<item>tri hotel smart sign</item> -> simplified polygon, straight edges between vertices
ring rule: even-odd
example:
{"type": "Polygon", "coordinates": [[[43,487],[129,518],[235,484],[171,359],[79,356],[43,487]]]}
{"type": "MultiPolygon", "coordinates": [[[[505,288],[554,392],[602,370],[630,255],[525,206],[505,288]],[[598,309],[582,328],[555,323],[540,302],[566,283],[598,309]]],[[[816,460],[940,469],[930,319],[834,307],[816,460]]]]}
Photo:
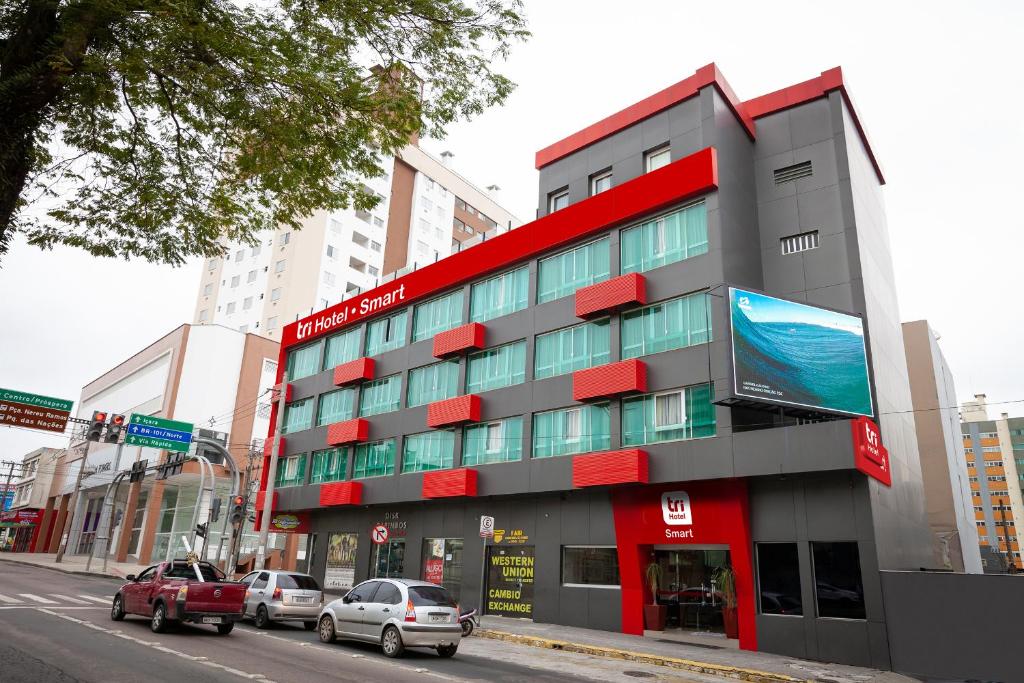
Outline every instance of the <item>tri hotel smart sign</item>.
{"type": "Polygon", "coordinates": [[[684,491],[670,491],[662,494],[661,498],[662,516],[663,520],[666,525],[665,534],[665,539],[691,539],[695,536],[692,528],[684,529],[677,529],[671,528],[683,526],[689,527],[693,524],[690,496],[684,491]]]}

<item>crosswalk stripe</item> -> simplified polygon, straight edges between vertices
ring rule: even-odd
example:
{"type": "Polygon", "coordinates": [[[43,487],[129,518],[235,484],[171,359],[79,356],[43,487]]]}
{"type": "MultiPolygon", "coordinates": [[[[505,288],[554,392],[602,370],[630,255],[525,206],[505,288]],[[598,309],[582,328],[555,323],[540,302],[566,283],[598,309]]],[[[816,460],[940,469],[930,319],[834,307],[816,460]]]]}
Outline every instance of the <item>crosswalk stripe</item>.
{"type": "Polygon", "coordinates": [[[63,601],[67,601],[76,604],[82,605],[86,605],[91,604],[86,601],[80,599],[65,595],[57,594],[49,594],[53,597],[59,598],[63,601]]]}
{"type": "Polygon", "coordinates": [[[17,599],[13,598],[0,594],[0,602],[11,604],[20,604],[24,601],[17,599]]]}
{"type": "Polygon", "coordinates": [[[110,598],[104,598],[93,596],[86,595],[82,594],[79,594],[78,597],[89,600],[101,603],[106,604],[110,602],[110,598]]]}
{"type": "Polygon", "coordinates": [[[44,604],[57,604],[57,602],[37,595],[31,594],[17,594],[28,599],[44,604]]]}

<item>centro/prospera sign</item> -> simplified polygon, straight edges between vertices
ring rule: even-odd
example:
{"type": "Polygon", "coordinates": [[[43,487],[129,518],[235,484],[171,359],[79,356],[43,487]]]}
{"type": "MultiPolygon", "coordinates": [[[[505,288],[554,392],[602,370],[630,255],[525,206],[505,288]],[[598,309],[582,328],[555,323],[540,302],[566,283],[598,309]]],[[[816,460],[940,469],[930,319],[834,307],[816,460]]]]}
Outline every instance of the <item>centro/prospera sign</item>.
{"type": "Polygon", "coordinates": [[[297,322],[296,339],[301,340],[323,334],[363,316],[379,311],[405,300],[406,296],[405,284],[403,283],[389,291],[370,297],[363,298],[357,305],[351,302],[345,302],[325,311],[319,315],[308,320],[297,322]]]}

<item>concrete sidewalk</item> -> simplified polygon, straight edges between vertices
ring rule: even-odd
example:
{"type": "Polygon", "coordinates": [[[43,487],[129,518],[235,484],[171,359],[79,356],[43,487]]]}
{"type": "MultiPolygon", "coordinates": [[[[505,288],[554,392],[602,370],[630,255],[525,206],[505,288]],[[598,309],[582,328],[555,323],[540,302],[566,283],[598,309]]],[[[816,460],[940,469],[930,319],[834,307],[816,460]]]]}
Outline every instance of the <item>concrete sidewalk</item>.
{"type": "Polygon", "coordinates": [[[491,616],[484,616],[481,627],[474,635],[539,647],[660,665],[733,679],[763,683],[790,683],[796,681],[817,681],[831,683],[918,683],[915,679],[890,672],[858,667],[809,661],[765,653],[665,641],[654,638],[551,624],[541,624],[523,620],[491,616]]]}
{"type": "Polygon", "coordinates": [[[61,563],[56,563],[56,554],[50,553],[22,553],[0,552],[0,562],[12,562],[27,565],[49,568],[67,573],[89,575],[103,577],[113,577],[123,579],[129,574],[138,574],[148,566],[131,563],[121,563],[108,560],[106,573],[102,573],[103,562],[101,558],[94,558],[90,570],[86,570],[88,557],[83,555],[65,555],[61,563]]]}

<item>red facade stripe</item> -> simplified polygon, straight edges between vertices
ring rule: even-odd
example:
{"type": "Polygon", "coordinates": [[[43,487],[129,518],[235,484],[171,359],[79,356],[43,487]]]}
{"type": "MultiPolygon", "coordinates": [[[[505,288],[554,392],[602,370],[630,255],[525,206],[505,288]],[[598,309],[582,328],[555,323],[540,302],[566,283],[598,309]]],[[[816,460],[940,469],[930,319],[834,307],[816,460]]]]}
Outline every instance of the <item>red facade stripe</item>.
{"type": "Polygon", "coordinates": [[[613,278],[609,280],[578,289],[575,295],[575,313],[577,317],[585,318],[611,311],[632,304],[646,304],[646,282],[644,277],[637,273],[631,273],[613,278]]]}
{"type": "Polygon", "coordinates": [[[631,393],[642,393],[647,391],[647,380],[646,365],[640,360],[632,359],[576,371],[573,375],[573,400],[582,401],[631,393]]]}
{"type": "Polygon", "coordinates": [[[433,428],[469,422],[479,422],[481,412],[481,400],[479,395],[469,395],[459,396],[429,404],[427,414],[427,426],[433,428]]]}
{"type": "Polygon", "coordinates": [[[333,383],[337,386],[342,386],[351,383],[366,380],[374,379],[375,363],[374,359],[364,357],[336,366],[333,375],[333,383]]]}
{"type": "Polygon", "coordinates": [[[423,477],[422,492],[423,498],[430,499],[434,498],[476,496],[478,472],[474,469],[460,468],[462,469],[445,470],[426,472],[423,477]]]}
{"type": "MultiPolygon", "coordinates": [[[[285,403],[290,403],[293,399],[293,386],[290,384],[285,384],[285,403]]],[[[281,383],[274,386],[273,390],[277,395],[281,390],[281,383]]],[[[277,398],[275,397],[275,403],[277,398]]]]}
{"type": "Polygon", "coordinates": [[[438,358],[442,358],[472,349],[480,349],[485,347],[485,327],[481,323],[473,322],[450,330],[439,333],[434,336],[433,349],[433,355],[438,358]]]}
{"type": "Polygon", "coordinates": [[[573,488],[630,483],[648,483],[648,453],[640,449],[627,449],[615,451],[578,455],[573,458],[573,488]]]}
{"type": "Polygon", "coordinates": [[[357,418],[329,425],[326,441],[327,445],[335,446],[367,441],[369,432],[369,425],[368,421],[362,418],[357,418]]]}
{"type": "Polygon", "coordinates": [[[321,507],[346,505],[358,505],[362,503],[363,491],[363,484],[360,482],[334,482],[321,484],[319,495],[319,504],[321,507]]]}
{"type": "MultiPolygon", "coordinates": [[[[263,510],[264,502],[266,495],[266,490],[261,490],[257,492],[255,503],[255,510],[263,510]]],[[[278,505],[278,493],[276,490],[273,495],[272,505],[272,509],[276,509],[278,505]]]]}
{"type": "MultiPolygon", "coordinates": [[[[265,458],[270,458],[272,455],[272,451],[274,440],[273,435],[271,437],[265,440],[263,450],[265,458]]],[[[286,438],[281,436],[280,441],[279,454],[282,454],[286,452],[286,438]]]]}

